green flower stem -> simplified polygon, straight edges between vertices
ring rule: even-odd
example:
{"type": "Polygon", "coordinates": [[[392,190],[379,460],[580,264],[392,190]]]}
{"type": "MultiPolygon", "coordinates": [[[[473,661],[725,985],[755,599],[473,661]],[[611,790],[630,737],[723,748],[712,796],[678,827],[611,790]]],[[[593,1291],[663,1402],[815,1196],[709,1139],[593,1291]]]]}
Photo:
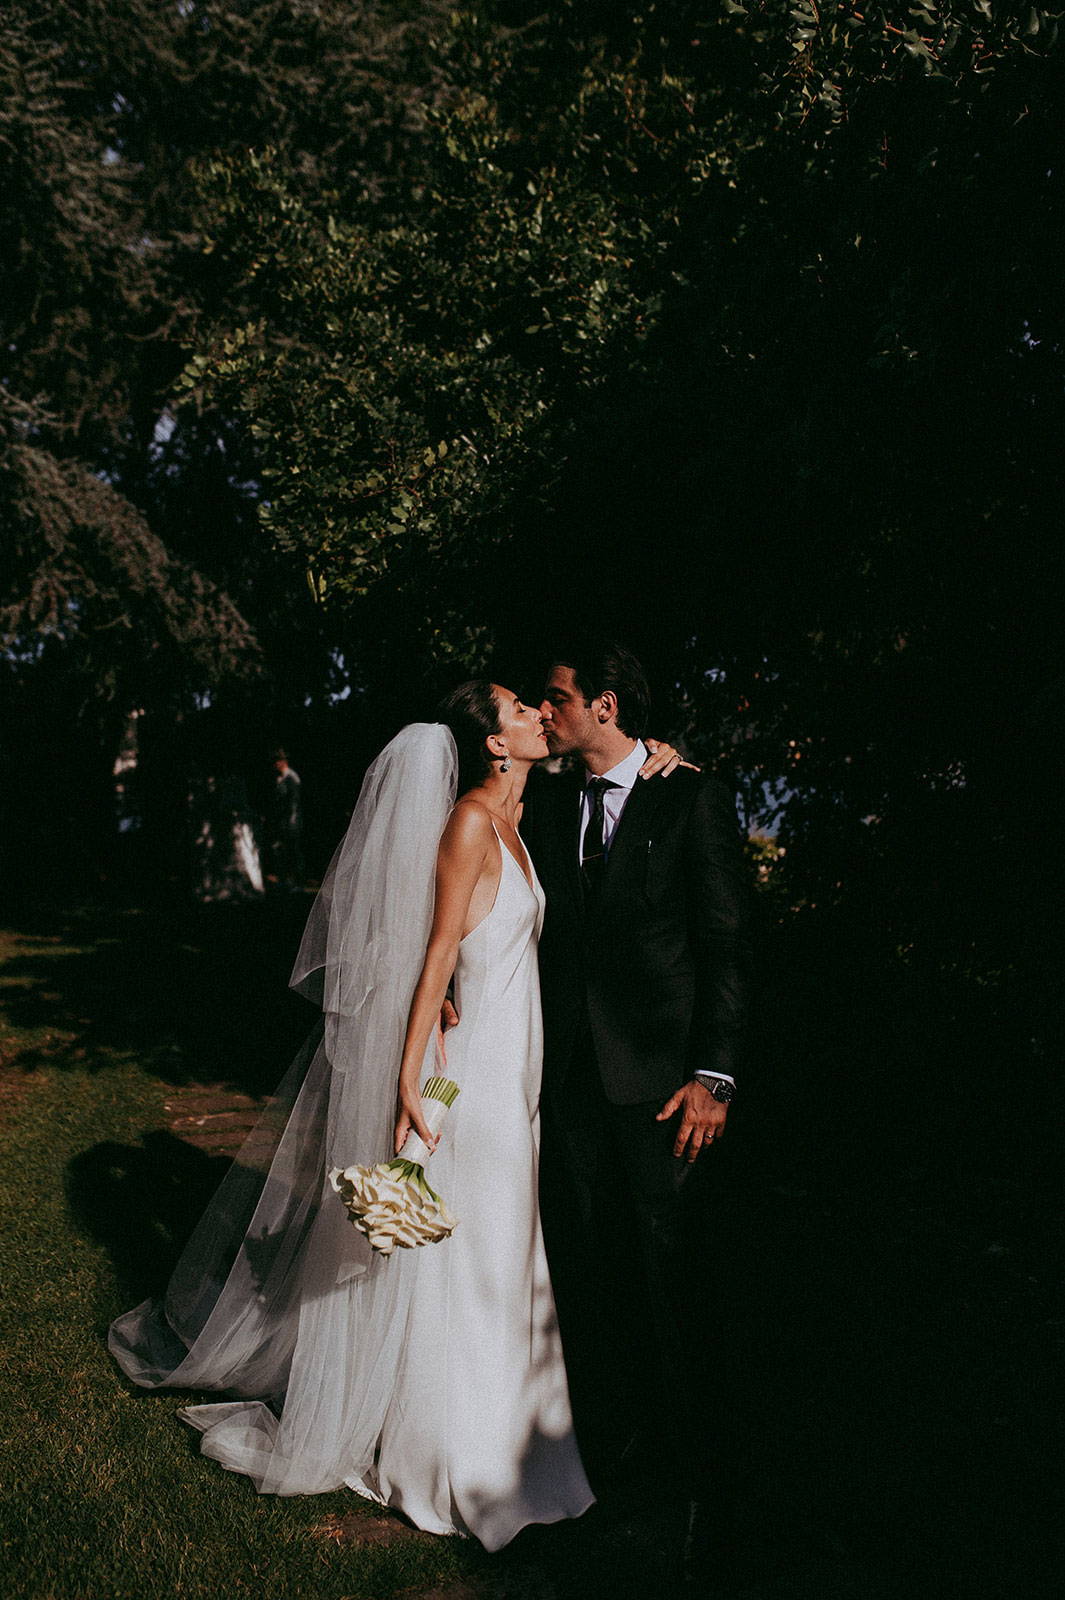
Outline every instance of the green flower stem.
{"type": "Polygon", "coordinates": [[[386,1170],[413,1184],[437,1204],[441,1203],[440,1197],[429,1185],[426,1179],[424,1168],[419,1164],[406,1159],[396,1158],[386,1164],[386,1170]]]}
{"type": "Polygon", "coordinates": [[[421,1091],[422,1097],[438,1100],[450,1108],[460,1092],[459,1085],[452,1080],[437,1076],[428,1079],[421,1091]]]}

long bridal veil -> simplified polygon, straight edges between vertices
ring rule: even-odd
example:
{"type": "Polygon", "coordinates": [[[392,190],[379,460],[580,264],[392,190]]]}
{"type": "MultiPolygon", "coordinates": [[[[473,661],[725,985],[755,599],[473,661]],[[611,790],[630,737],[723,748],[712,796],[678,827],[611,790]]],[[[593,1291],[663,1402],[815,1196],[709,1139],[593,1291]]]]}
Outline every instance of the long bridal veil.
{"type": "Polygon", "coordinates": [[[394,1121],[396,1087],[408,1012],[431,926],[437,845],[457,792],[457,755],[450,731],[440,724],[410,724],[369,767],[349,827],[314,903],[291,979],[293,987],[322,1006],[322,1018],[195,1228],[161,1302],[147,1301],[114,1321],[108,1345],[125,1373],[139,1386],[221,1390],[244,1398],[183,1408],[182,1416],[204,1432],[203,1452],[252,1477],[260,1491],[281,1494],[318,1492],[357,1482],[369,1468],[399,1364],[411,1282],[407,1253],[380,1259],[351,1225],[328,1180],[329,1169],[389,1158],[394,1121]]]}

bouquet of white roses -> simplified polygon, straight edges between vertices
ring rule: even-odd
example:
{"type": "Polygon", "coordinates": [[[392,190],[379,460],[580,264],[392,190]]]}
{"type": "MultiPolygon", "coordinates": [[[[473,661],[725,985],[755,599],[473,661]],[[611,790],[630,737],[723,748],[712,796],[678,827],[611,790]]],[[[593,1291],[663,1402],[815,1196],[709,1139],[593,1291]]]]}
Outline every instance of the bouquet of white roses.
{"type": "MultiPolygon", "coordinates": [[[[456,1224],[443,1201],[431,1188],[425,1178],[425,1163],[431,1154],[427,1146],[412,1130],[398,1155],[388,1162],[331,1170],[330,1181],[346,1207],[354,1225],[363,1232],[375,1250],[388,1257],[396,1246],[409,1248],[449,1237],[456,1224]]],[[[444,1077],[431,1077],[421,1090],[426,1120],[433,1134],[437,1132],[459,1092],[459,1085],[444,1077]]]]}

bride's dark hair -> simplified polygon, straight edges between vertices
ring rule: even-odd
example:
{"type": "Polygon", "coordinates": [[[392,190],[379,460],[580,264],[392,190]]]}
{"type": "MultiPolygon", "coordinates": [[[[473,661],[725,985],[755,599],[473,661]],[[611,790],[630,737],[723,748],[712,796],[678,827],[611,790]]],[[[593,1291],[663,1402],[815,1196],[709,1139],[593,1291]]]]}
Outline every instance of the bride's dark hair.
{"type": "Polygon", "coordinates": [[[469,680],[456,688],[444,698],[438,709],[438,719],[447,725],[455,740],[459,758],[458,790],[460,794],[481,783],[491,770],[491,761],[486,748],[486,738],[500,732],[500,713],[492,683],[487,680],[469,680]]]}

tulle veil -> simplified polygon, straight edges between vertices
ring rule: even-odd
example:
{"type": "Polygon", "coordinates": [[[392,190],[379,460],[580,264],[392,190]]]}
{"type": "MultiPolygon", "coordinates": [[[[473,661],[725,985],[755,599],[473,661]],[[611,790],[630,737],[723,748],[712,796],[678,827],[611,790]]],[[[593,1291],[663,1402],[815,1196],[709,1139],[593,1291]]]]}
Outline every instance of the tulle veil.
{"type": "Polygon", "coordinates": [[[201,1218],[160,1301],[147,1301],[113,1322],[108,1345],[123,1371],[140,1387],[220,1390],[240,1398],[183,1408],[181,1416],[204,1433],[203,1452],[252,1478],[261,1492],[298,1495],[358,1484],[370,1467],[399,1364],[412,1279],[408,1252],[378,1258],[350,1222],[327,1177],[331,1167],[387,1159],[391,1152],[397,1078],[409,1007],[424,955],[433,911],[435,863],[440,836],[456,797],[458,762],[454,739],[443,724],[416,723],[404,728],[368,768],[352,819],[312,908],[290,983],[321,1007],[322,1017],[201,1218]]]}

